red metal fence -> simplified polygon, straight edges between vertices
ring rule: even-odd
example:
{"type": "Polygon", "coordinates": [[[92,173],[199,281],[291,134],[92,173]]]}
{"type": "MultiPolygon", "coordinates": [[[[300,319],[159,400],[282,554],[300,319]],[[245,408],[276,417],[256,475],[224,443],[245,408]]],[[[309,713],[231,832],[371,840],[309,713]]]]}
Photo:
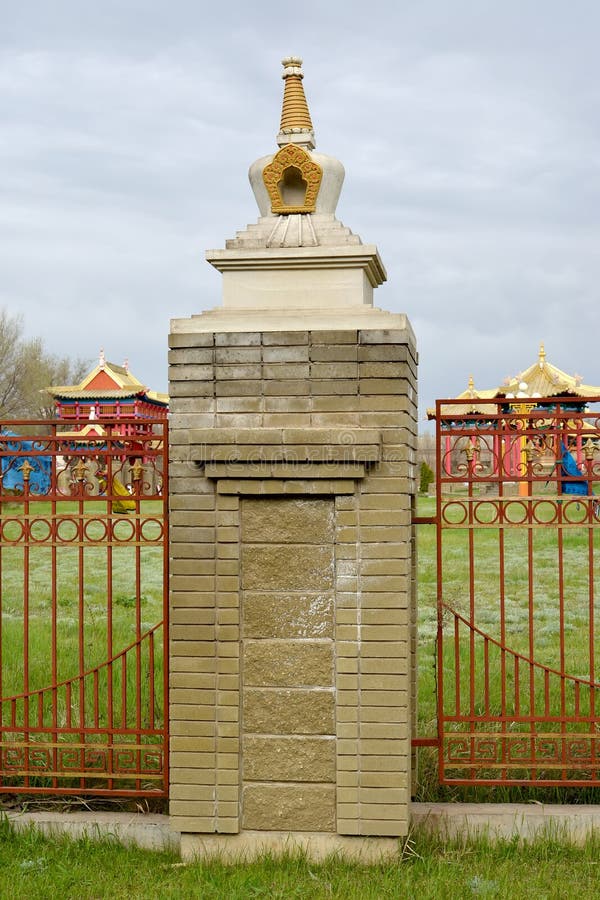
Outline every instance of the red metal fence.
{"type": "Polygon", "coordinates": [[[600,495],[596,496],[600,479],[600,417],[566,397],[487,402],[474,401],[438,401],[436,408],[436,489],[438,633],[437,652],[439,773],[441,782],[451,784],[599,785],[600,781],[600,650],[595,638],[600,599],[600,495]]]}
{"type": "Polygon", "coordinates": [[[167,620],[167,420],[119,420],[105,420],[78,432],[65,432],[60,422],[0,421],[0,792],[138,796],[167,796],[167,657],[165,651],[167,620]]]}

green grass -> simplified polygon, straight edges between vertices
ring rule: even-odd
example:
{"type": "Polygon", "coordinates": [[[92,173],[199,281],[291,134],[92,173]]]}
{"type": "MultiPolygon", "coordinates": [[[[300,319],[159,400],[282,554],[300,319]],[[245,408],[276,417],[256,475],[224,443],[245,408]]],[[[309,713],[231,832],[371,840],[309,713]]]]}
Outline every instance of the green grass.
{"type": "Polygon", "coordinates": [[[435,900],[442,898],[546,898],[597,898],[600,845],[592,840],[578,848],[555,836],[524,844],[514,840],[493,843],[483,840],[458,842],[417,834],[399,848],[398,859],[377,865],[363,866],[333,858],[317,865],[300,855],[277,859],[267,856],[245,865],[225,865],[218,861],[182,866],[175,853],[146,851],[124,847],[111,840],[89,840],[47,839],[31,830],[17,835],[6,823],[0,826],[0,896],[18,900],[69,898],[188,898],[243,900],[250,898],[311,898],[344,898],[361,900],[412,897],[435,900]]]}

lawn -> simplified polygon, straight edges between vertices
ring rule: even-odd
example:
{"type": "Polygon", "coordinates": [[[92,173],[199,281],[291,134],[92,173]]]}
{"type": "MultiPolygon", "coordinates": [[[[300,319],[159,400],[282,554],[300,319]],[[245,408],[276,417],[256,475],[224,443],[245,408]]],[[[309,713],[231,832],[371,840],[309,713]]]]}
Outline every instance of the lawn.
{"type": "Polygon", "coordinates": [[[217,862],[182,866],[176,854],[127,848],[112,841],[47,839],[32,831],[18,835],[0,821],[0,896],[18,900],[61,898],[192,898],[238,900],[250,898],[289,898],[362,900],[419,896],[422,900],[448,898],[541,898],[559,900],[564,897],[597,898],[599,843],[592,840],[578,848],[554,836],[525,845],[515,840],[490,843],[484,840],[459,842],[416,834],[402,846],[395,861],[367,867],[333,858],[317,865],[300,856],[277,859],[266,857],[248,864],[227,866],[217,862]]]}

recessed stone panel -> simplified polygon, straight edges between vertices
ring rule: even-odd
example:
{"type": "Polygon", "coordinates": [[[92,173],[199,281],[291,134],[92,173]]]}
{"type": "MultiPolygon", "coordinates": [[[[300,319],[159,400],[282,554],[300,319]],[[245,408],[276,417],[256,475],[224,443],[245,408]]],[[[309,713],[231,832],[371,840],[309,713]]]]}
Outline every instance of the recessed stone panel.
{"type": "Polygon", "coordinates": [[[243,613],[243,636],[247,638],[332,638],[334,621],[334,595],[325,593],[295,594],[290,592],[270,593],[258,593],[246,591],[244,596],[243,613]]]}
{"type": "Polygon", "coordinates": [[[253,500],[249,498],[244,500],[242,522],[242,541],[253,543],[304,543],[319,544],[332,543],[334,534],[334,512],[332,503],[320,500],[302,499],[253,500]]]}
{"type": "Polygon", "coordinates": [[[332,590],[334,581],[333,555],[331,546],[305,545],[270,545],[244,544],[242,548],[241,556],[242,566],[242,585],[245,590],[271,590],[280,591],[291,590],[315,592],[332,590]]]}
{"type": "Polygon", "coordinates": [[[243,715],[244,729],[245,733],[274,734],[333,734],[335,730],[335,705],[333,691],[266,689],[247,688],[244,692],[244,704],[243,715]]]}
{"type": "Polygon", "coordinates": [[[264,641],[245,641],[244,664],[244,682],[245,686],[264,687],[298,687],[319,686],[328,687],[332,686],[333,670],[333,642],[328,642],[264,641]]]}
{"type": "Polygon", "coordinates": [[[331,832],[335,830],[335,786],[302,784],[298,785],[278,785],[250,784],[245,786],[243,793],[243,828],[255,830],[331,832]]]}
{"type": "Polygon", "coordinates": [[[246,736],[243,745],[243,777],[245,781],[254,781],[335,782],[335,761],[336,751],[334,738],[300,737],[278,737],[246,736]]]}

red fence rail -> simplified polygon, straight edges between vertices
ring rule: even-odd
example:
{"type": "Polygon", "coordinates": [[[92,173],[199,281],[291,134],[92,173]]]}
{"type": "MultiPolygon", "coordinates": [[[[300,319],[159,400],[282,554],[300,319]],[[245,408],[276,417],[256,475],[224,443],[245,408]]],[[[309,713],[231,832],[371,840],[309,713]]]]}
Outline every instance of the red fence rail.
{"type": "Polygon", "coordinates": [[[167,621],[167,420],[103,420],[78,432],[66,432],[60,422],[0,421],[0,792],[130,796],[167,796],[167,659],[165,648],[167,621]]]}
{"type": "Polygon", "coordinates": [[[599,785],[600,779],[600,651],[595,635],[600,597],[600,567],[597,560],[600,522],[600,415],[589,411],[589,404],[600,402],[600,398],[590,398],[585,408],[572,397],[485,401],[438,401],[436,409],[436,491],[438,628],[437,647],[439,773],[441,782],[451,784],[599,785]]]}

